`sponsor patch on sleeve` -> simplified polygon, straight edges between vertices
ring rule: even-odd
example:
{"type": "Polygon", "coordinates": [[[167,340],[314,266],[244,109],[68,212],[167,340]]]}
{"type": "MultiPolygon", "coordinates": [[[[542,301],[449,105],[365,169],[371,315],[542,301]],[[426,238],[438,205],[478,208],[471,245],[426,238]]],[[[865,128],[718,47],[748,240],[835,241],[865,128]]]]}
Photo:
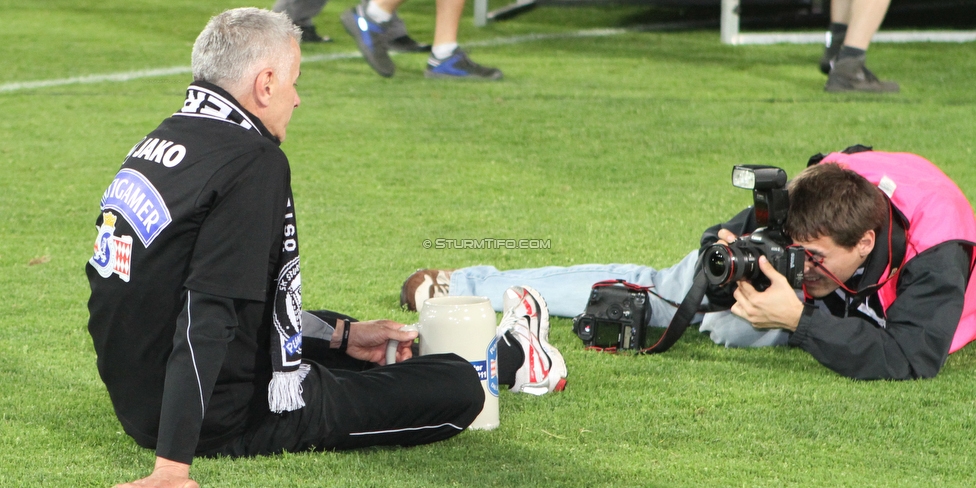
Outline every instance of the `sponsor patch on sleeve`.
{"type": "Polygon", "coordinates": [[[144,246],[148,248],[152,242],[172,220],[170,213],[161,195],[147,178],[137,171],[127,168],[122,168],[103,195],[100,203],[103,210],[114,210],[121,214],[132,227],[144,246]]]}
{"type": "Polygon", "coordinates": [[[102,278],[107,278],[113,274],[117,274],[123,281],[128,282],[130,278],[130,273],[132,242],[131,236],[114,236],[117,217],[111,212],[103,212],[103,224],[98,228],[94,246],[94,253],[89,262],[102,278]]]}

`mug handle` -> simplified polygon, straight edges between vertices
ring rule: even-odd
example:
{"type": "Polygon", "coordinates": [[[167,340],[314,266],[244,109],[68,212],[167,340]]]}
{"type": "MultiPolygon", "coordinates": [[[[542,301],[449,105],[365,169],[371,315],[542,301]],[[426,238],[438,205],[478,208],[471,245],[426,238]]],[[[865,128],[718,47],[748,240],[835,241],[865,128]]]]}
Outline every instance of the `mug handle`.
{"type": "MultiPolygon", "coordinates": [[[[387,344],[386,353],[386,365],[394,364],[396,361],[396,352],[398,347],[399,341],[394,340],[390,339],[387,344]]],[[[398,330],[402,331],[418,331],[418,324],[411,324],[409,325],[405,325],[398,330]]]]}

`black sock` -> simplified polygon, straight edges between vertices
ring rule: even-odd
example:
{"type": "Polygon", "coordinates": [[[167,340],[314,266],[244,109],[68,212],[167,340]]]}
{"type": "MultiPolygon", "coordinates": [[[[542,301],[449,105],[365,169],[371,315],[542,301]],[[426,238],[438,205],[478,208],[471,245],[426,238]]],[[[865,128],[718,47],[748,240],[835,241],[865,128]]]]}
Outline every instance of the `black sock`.
{"type": "Polygon", "coordinates": [[[843,59],[852,58],[857,58],[863,61],[866,56],[866,51],[861,49],[848,46],[844,45],[841,49],[838,55],[838,61],[843,59]]]}
{"type": "Polygon", "coordinates": [[[830,33],[830,41],[826,46],[828,49],[832,47],[838,51],[843,44],[848,26],[847,24],[835,23],[832,22],[827,29],[830,33]]]}
{"type": "Polygon", "coordinates": [[[510,388],[514,386],[517,370],[521,367],[525,360],[525,354],[520,344],[510,332],[506,332],[503,338],[498,341],[498,353],[497,351],[498,365],[499,383],[510,388]]]}

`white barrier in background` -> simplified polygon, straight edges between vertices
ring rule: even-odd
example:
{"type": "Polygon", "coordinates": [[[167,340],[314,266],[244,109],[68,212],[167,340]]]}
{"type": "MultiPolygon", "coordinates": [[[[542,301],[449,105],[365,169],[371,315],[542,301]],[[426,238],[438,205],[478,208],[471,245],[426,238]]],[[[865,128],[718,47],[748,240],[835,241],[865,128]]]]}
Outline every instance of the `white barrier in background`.
{"type": "MultiPolygon", "coordinates": [[[[740,25],[740,0],[722,0],[721,20],[720,25],[722,43],[732,45],[753,45],[786,43],[801,44],[825,42],[825,33],[741,33],[739,29],[740,25]]],[[[891,32],[877,32],[871,42],[954,42],[958,43],[976,41],[976,31],[895,31],[891,32]]]]}

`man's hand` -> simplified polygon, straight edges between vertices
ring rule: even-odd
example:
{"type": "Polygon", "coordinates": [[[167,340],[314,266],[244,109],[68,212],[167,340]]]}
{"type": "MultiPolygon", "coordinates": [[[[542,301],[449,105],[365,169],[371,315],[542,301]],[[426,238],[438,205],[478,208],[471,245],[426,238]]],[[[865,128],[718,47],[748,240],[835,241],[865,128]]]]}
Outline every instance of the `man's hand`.
{"type": "Polygon", "coordinates": [[[169,460],[161,457],[157,457],[155,467],[153,473],[149,476],[139,480],[124,484],[116,485],[116,488],[134,488],[138,487],[167,488],[199,488],[199,484],[189,478],[189,465],[169,460]]]}
{"type": "MultiPolygon", "coordinates": [[[[418,335],[418,331],[399,331],[403,324],[381,318],[380,320],[357,322],[346,325],[350,330],[346,353],[353,358],[372,362],[382,365],[386,363],[386,347],[389,339],[399,341],[397,352],[397,362],[404,361],[412,357],[411,345],[418,335]]],[[[341,335],[342,331],[337,329],[336,334],[341,335]]]]}
{"type": "Polygon", "coordinates": [[[795,331],[803,311],[803,303],[797,298],[795,290],[791,287],[785,277],[778,272],[768,261],[765,256],[760,256],[759,261],[760,270],[771,282],[771,286],[762,292],[757,291],[747,280],[740,280],[733,296],[737,302],[731,308],[732,313],[748,321],[755,327],[761,329],[773,329],[777,328],[795,331]]]}

